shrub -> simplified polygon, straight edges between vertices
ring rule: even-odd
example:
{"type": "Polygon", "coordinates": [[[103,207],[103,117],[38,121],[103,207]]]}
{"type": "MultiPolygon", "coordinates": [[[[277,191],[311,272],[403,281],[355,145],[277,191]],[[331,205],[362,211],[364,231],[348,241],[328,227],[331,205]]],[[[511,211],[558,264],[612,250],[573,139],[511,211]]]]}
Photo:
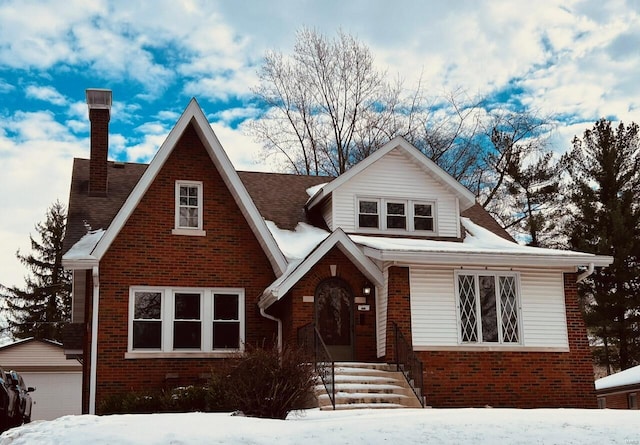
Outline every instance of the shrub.
{"type": "Polygon", "coordinates": [[[312,396],[316,380],[315,370],[312,363],[301,363],[301,351],[286,347],[281,354],[275,349],[268,349],[257,347],[250,347],[239,359],[226,377],[221,382],[225,397],[235,409],[242,411],[246,415],[267,418],[285,419],[289,412],[307,407],[312,396]]]}

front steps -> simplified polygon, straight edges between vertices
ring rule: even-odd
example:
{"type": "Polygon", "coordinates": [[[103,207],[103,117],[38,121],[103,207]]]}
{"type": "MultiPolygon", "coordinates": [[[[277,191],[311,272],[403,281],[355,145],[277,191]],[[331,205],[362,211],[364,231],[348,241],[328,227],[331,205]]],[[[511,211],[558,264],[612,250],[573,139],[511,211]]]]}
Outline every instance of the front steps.
{"type": "MultiPolygon", "coordinates": [[[[383,363],[369,363],[335,362],[336,409],[381,408],[422,408],[420,402],[410,387],[402,373],[397,371],[395,366],[383,363]]],[[[326,391],[321,381],[316,387],[316,397],[321,410],[333,410],[329,396],[326,391]]]]}

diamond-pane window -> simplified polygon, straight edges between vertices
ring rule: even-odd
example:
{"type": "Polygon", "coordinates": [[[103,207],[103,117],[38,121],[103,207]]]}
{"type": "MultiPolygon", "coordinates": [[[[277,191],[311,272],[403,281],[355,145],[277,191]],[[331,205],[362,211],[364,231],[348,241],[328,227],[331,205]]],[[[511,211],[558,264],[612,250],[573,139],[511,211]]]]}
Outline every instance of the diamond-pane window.
{"type": "Polygon", "coordinates": [[[463,343],[475,342],[480,343],[521,343],[519,332],[519,312],[517,282],[517,275],[493,273],[475,273],[466,271],[457,275],[458,285],[458,308],[460,319],[460,338],[463,343]]]}
{"type": "Polygon", "coordinates": [[[461,342],[478,342],[476,307],[475,282],[474,275],[458,275],[458,281],[460,302],[461,342]]]}
{"type": "Polygon", "coordinates": [[[518,315],[517,300],[515,280],[514,276],[499,276],[500,290],[500,297],[502,317],[502,328],[503,342],[515,343],[519,343],[518,326],[518,315]]]}

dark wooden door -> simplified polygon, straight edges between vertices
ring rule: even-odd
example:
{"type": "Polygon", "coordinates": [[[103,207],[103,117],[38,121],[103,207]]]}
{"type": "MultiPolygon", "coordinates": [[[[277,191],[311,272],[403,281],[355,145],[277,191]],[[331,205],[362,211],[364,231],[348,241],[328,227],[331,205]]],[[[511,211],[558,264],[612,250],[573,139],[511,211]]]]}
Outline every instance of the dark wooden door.
{"type": "Polygon", "coordinates": [[[321,282],[316,289],[314,299],[316,324],[321,335],[334,360],[343,361],[353,360],[353,294],[348,284],[342,279],[335,277],[321,282]]]}

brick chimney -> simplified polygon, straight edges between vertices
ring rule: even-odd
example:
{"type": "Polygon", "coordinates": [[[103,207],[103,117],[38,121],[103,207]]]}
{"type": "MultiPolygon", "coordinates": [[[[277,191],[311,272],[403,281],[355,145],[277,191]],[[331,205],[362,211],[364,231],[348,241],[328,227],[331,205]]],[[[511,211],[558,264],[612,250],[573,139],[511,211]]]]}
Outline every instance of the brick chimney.
{"type": "Polygon", "coordinates": [[[90,145],[90,159],[89,196],[107,196],[107,169],[108,139],[110,112],[112,101],[112,91],[105,89],[86,89],[86,99],[89,110],[89,119],[91,124],[90,145]]]}

